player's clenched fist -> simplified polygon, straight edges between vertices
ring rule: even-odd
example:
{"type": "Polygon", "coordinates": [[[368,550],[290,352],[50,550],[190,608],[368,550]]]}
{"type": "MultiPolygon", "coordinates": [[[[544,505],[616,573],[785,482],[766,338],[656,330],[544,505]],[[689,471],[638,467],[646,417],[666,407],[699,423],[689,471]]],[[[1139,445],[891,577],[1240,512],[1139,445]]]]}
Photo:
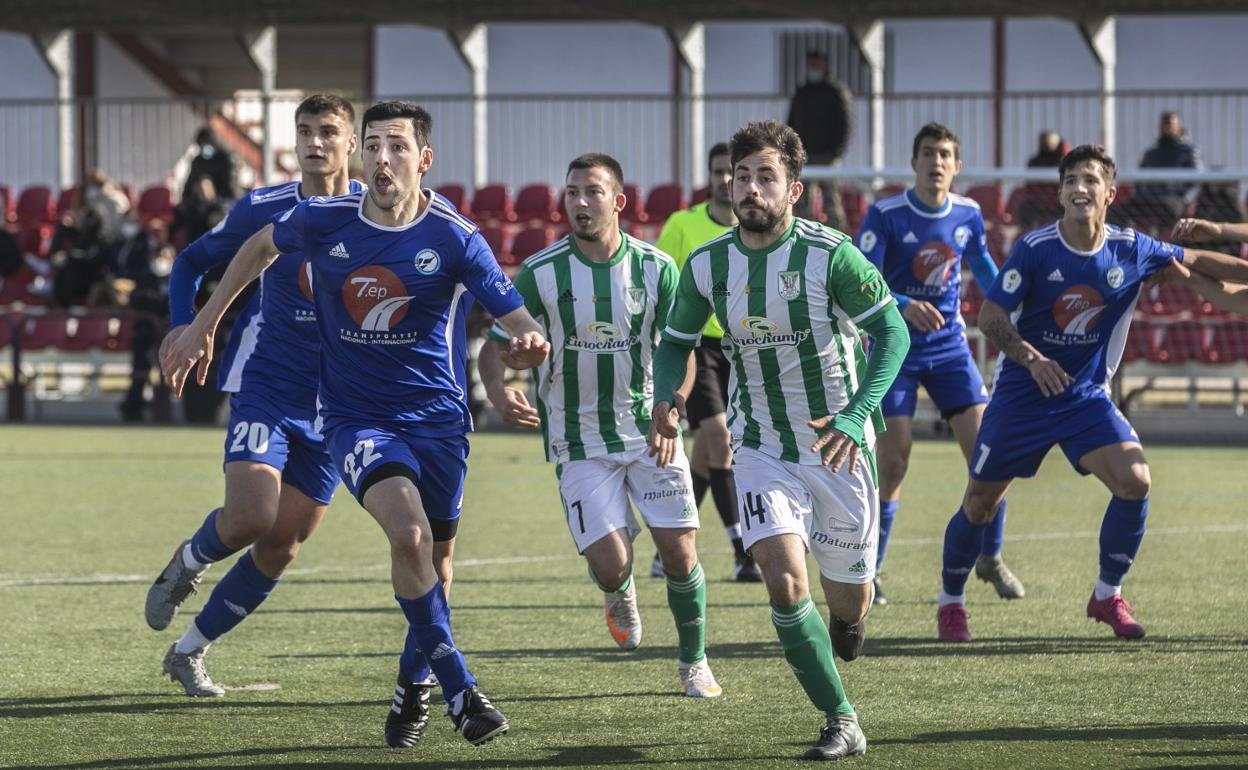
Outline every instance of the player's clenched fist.
{"type": "Polygon", "coordinates": [[[545,361],[550,349],[550,344],[540,332],[531,331],[512,338],[509,349],[502,351],[499,356],[507,366],[515,370],[521,370],[537,367],[545,361]]]}

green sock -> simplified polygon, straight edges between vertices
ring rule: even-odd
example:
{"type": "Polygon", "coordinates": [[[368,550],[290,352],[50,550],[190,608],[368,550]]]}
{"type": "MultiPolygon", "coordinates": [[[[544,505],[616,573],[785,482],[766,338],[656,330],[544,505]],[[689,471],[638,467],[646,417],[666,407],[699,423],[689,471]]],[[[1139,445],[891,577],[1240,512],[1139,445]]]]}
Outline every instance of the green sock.
{"type": "Polygon", "coordinates": [[[853,713],[853,708],[848,701],[834,662],[830,636],[821,615],[809,596],[793,607],[779,607],[772,604],[772,618],[787,661],[813,704],[828,715],[839,713],[853,713]]]}
{"type": "Polygon", "coordinates": [[[681,578],[666,574],[667,595],[668,603],[675,621],[678,635],[679,651],[679,661],[689,664],[696,663],[705,658],[705,631],[706,597],[704,572],[698,562],[687,576],[681,578]]]}
{"type": "Polygon", "coordinates": [[[620,585],[618,589],[609,589],[603,586],[591,568],[587,567],[587,571],[591,579],[598,588],[605,593],[625,593],[631,584],[633,579],[631,573],[625,581],[620,585]]]}

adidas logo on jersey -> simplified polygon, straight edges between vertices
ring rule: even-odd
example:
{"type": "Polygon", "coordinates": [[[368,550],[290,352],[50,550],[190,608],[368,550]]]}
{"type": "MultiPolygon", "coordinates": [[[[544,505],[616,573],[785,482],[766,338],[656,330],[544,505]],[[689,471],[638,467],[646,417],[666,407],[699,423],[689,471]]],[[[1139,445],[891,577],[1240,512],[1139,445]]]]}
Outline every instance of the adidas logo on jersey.
{"type": "Polygon", "coordinates": [[[728,290],[725,281],[718,281],[712,286],[711,293],[711,297],[726,297],[730,295],[730,291],[728,290]]]}
{"type": "Polygon", "coordinates": [[[1061,269],[1054,269],[1047,277],[1047,281],[1057,281],[1059,282],[1064,280],[1064,278],[1060,270],[1061,269]]]}
{"type": "Polygon", "coordinates": [[[566,289],[558,296],[557,301],[560,303],[571,302],[575,302],[575,297],[571,290],[572,289],[566,289]]]}
{"type": "Polygon", "coordinates": [[[345,246],[342,242],[338,242],[335,246],[331,248],[329,254],[334,257],[342,259],[349,259],[350,255],[345,246]]]}
{"type": "Polygon", "coordinates": [[[864,559],[860,559],[847,570],[853,574],[863,574],[867,571],[867,566],[864,559]]]}
{"type": "Polygon", "coordinates": [[[441,659],[455,653],[454,648],[443,642],[439,644],[430,657],[435,660],[441,659]]]}
{"type": "Polygon", "coordinates": [[[902,239],[902,243],[917,243],[918,239],[916,235],[911,231],[908,231],[902,239]]]}

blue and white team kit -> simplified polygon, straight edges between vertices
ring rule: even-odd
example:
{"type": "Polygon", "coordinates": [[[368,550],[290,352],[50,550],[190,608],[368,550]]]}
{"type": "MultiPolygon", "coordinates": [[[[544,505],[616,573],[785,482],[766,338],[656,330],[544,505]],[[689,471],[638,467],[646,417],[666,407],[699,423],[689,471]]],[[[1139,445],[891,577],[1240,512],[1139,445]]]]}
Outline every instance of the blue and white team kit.
{"type": "Polygon", "coordinates": [[[1002,356],[972,456],[970,476],[981,481],[999,481],[1034,475],[1051,446],[1058,444],[1074,468],[1085,475],[1089,472],[1078,464],[1079,459],[1094,449],[1123,442],[1138,442],[1137,434],[1109,397],[1109,383],[1121,359],[1142,282],[1152,274],[1169,266],[1172,259],[1182,261],[1183,249],[1129,230],[1107,225],[1103,243],[1093,252],[1078,251],[1065,242],[1056,223],[1021,237],[986,297],[1009,311],[1021,337],[1044,356],[1057,362],[1075,381],[1058,395],[1045,397],[1026,368],[1002,356]]]}
{"type": "Polygon", "coordinates": [[[983,219],[979,205],[972,199],[950,193],[938,210],[923,205],[912,189],[878,201],[869,210],[857,237],[859,249],[880,270],[902,309],[913,300],[930,302],[945,319],[941,328],[930,332],[921,332],[907,321],[911,338],[911,348],[893,383],[881,402],[884,417],[915,415],[918,386],[922,385],[943,416],[950,417],[965,409],[987,401],[987,391],[966,340],[965,325],[960,313],[961,264],[965,261],[982,287],[990,286],[997,270],[987,249],[983,219]]]}
{"type": "MultiPolygon", "coordinates": [[[[232,393],[224,462],[245,461],[267,464],[282,473],[282,480],[320,503],[328,504],[340,480],[336,465],[316,424],[317,386],[319,348],[307,258],[300,251],[283,254],[260,278],[259,287],[236,322],[219,369],[218,389],[232,393]]],[[[203,275],[215,266],[228,263],[247,239],[302,200],[299,181],[254,190],[235,204],[225,219],[179,254],[170,276],[171,325],[189,324],[194,315],[194,298],[203,275]]],[[[351,190],[362,191],[362,185],[352,180],[351,190]]]]}
{"type": "Polygon", "coordinates": [[[476,298],[492,316],[501,317],[521,307],[524,302],[500,267],[477,227],[440,196],[426,190],[429,201],[422,215],[408,225],[391,227],[373,223],[363,216],[365,192],[304,201],[276,219],[272,240],[283,254],[306,254],[310,265],[312,297],[321,343],[319,378],[320,417],[330,450],[349,490],[359,501],[373,482],[396,474],[410,478],[419,489],[426,514],[437,531],[439,525],[453,525],[460,511],[471,421],[467,398],[465,319],[470,302],[476,298]]]}

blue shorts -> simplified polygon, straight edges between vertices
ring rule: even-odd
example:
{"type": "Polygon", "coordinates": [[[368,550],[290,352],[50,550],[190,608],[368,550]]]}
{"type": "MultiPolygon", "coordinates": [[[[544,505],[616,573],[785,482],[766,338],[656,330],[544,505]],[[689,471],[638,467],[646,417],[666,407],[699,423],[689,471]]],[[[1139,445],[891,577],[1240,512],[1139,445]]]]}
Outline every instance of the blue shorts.
{"type": "Polygon", "coordinates": [[[397,474],[409,478],[418,489],[426,517],[432,520],[456,521],[461,513],[464,481],[466,475],[469,444],[466,436],[431,437],[414,435],[396,424],[383,427],[367,426],[346,420],[330,418],[324,428],[331,454],[336,459],[347,488],[362,505],[362,497],[372,483],[397,474]],[[370,479],[375,473],[379,478],[370,479]]]}
{"type": "Polygon", "coordinates": [[[266,464],[281,472],[282,484],[294,487],[319,503],[328,505],[340,480],[335,463],[321,434],[314,429],[314,419],[300,419],[289,415],[299,410],[283,408],[260,395],[240,392],[231,396],[229,421],[225,444],[224,463],[242,461],[266,464]]]}
{"type": "Polygon", "coordinates": [[[976,363],[969,350],[965,347],[941,359],[913,361],[914,355],[908,357],[881,403],[882,412],[885,417],[902,416],[913,417],[916,408],[918,386],[922,385],[942,415],[946,419],[967,408],[988,401],[988,393],[976,363]]]}
{"type": "Polygon", "coordinates": [[[1126,442],[1139,442],[1138,435],[1107,394],[1094,394],[1079,398],[1068,398],[1052,406],[1032,402],[1021,404],[994,397],[985,411],[973,451],[970,469],[971,478],[982,481],[1003,481],[1034,476],[1050,448],[1055,444],[1059,445],[1073,468],[1083,475],[1090,473],[1079,465],[1079,460],[1088,453],[1101,447],[1126,442]]]}

